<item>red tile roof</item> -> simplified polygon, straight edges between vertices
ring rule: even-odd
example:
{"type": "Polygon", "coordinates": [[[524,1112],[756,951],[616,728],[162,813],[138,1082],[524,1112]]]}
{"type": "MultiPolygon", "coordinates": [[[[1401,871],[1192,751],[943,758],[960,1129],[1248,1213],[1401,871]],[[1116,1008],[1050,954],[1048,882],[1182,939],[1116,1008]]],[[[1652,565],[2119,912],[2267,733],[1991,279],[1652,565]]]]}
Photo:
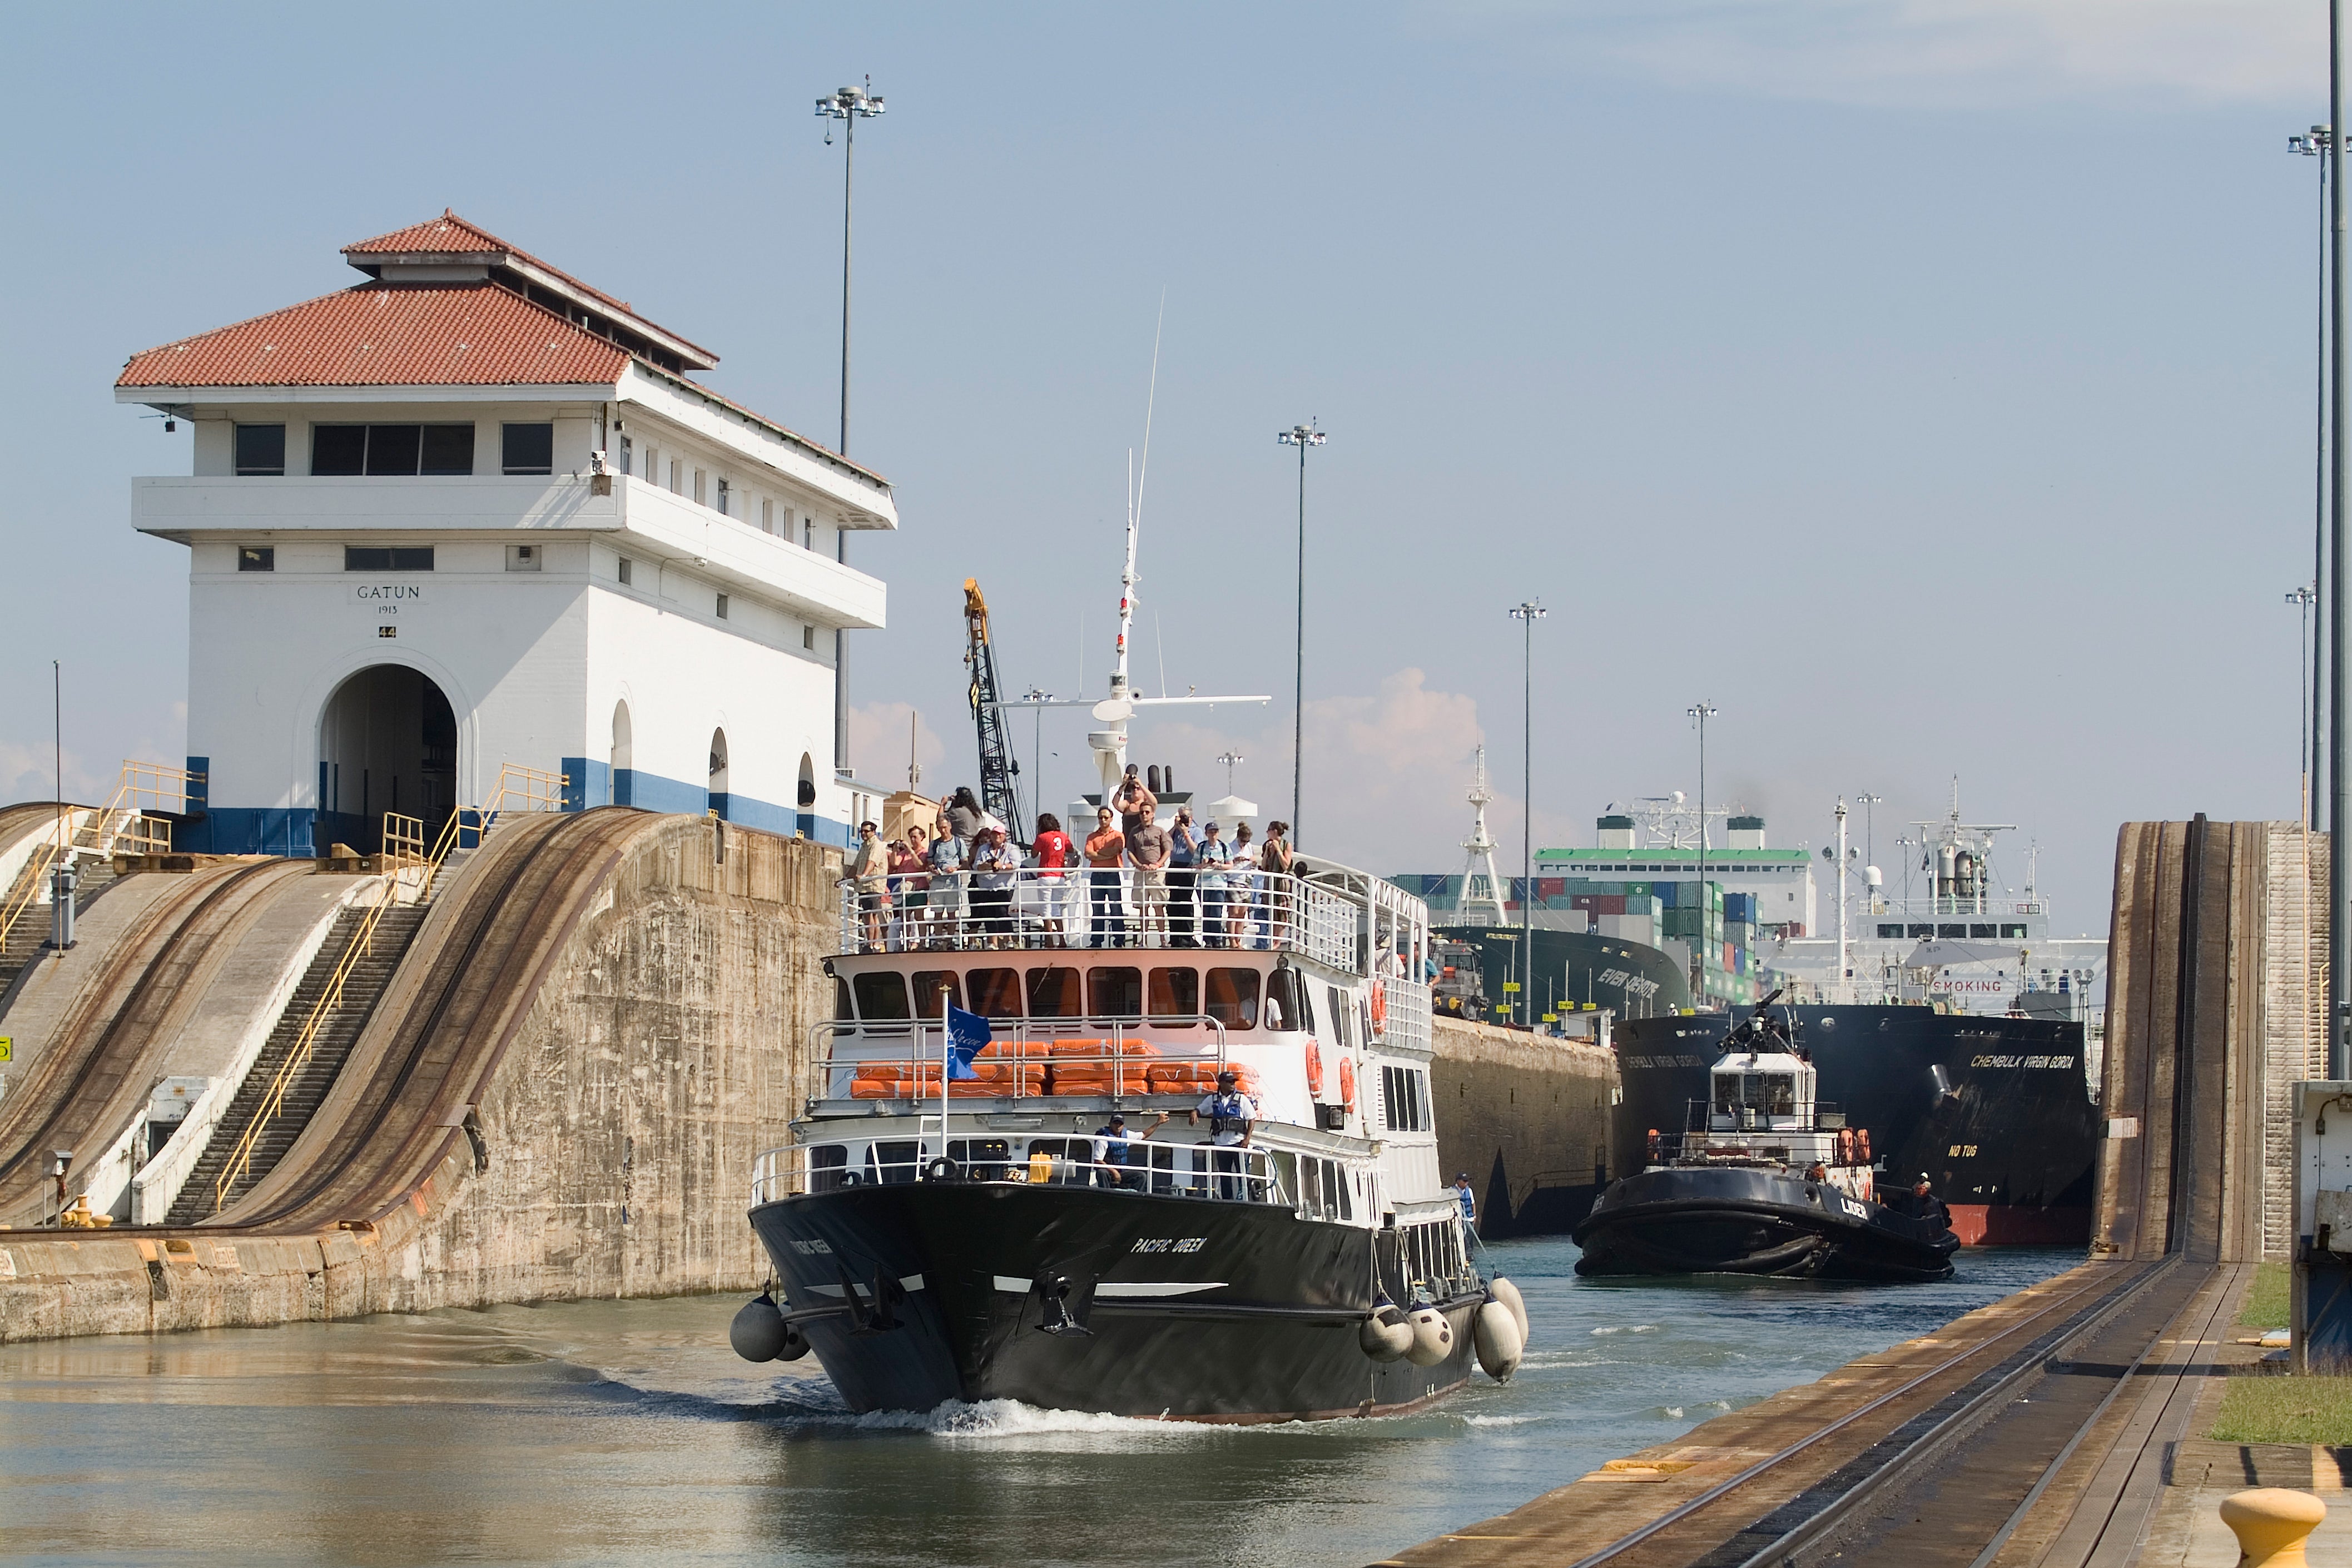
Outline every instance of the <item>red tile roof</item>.
{"type": "Polygon", "coordinates": [[[528,385],[610,384],[617,381],[631,359],[626,351],[496,284],[368,284],[132,355],[118,379],[118,386],[213,386],[528,385]]]}
{"type": "Polygon", "coordinates": [[[695,350],[703,358],[716,364],[717,355],[639,314],[628,302],[604,292],[446,209],[438,217],[344,247],[342,254],[352,265],[373,272],[393,259],[462,258],[495,266],[518,266],[536,271],[619,313],[625,319],[695,350]]]}

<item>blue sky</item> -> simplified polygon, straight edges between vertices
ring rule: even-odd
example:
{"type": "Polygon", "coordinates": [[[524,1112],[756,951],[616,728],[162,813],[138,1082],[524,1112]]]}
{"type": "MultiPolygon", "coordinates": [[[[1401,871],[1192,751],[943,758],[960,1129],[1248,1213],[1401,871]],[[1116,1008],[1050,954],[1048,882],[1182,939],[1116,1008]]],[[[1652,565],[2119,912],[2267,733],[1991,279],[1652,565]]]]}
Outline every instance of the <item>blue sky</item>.
{"type": "MultiPolygon", "coordinates": [[[[856,556],[891,584],[891,629],[852,643],[860,773],[902,777],[908,708],[920,713],[929,785],[972,776],[958,605],[967,574],[988,591],[1012,681],[1098,693],[1108,666],[1129,447],[1139,445],[1156,311],[1167,300],[1136,648],[1146,681],[1276,693],[1284,703],[1143,731],[1138,752],[1219,794],[1218,751],[1241,750],[1240,792],[1286,805],[1295,467],[1274,432],[1313,415],[1333,434],[1310,468],[1306,847],[1385,870],[1452,868],[1472,746],[1484,740],[1506,788],[1496,826],[1517,858],[1520,667],[1510,603],[1538,594],[1533,770],[1538,840],[1581,845],[1610,800],[1696,786],[1690,703],[1714,702],[1709,793],[1766,813],[1777,843],[1822,842],[1836,794],[1881,794],[1878,858],[1893,870],[1899,822],[1940,811],[1957,773],[1969,814],[2021,825],[2004,872],[2021,884],[2029,840],[2067,931],[2103,929],[2116,825],[2137,816],[2290,816],[2296,807],[2296,619],[2282,595],[2309,574],[2315,177],[2284,138],[2325,115],[2323,7],[2197,0],[1501,2],[1477,5],[1001,8],[792,6],[54,9],[16,18],[0,110],[12,243],[0,251],[5,412],[16,456],[0,524],[12,569],[0,583],[0,795],[47,795],[49,659],[65,660],[69,790],[98,788],[121,757],[181,754],[185,553],[128,528],[129,477],[186,470],[185,438],[111,403],[108,384],[130,352],[344,285],[339,246],[451,207],[720,351],[719,389],[830,439],[837,367],[840,156],[809,110],[815,94],[870,72],[890,111],[861,136],[854,453],[896,481],[905,528],[856,556]]],[[[1079,786],[1082,720],[1046,723],[1048,795],[1079,786]]]]}

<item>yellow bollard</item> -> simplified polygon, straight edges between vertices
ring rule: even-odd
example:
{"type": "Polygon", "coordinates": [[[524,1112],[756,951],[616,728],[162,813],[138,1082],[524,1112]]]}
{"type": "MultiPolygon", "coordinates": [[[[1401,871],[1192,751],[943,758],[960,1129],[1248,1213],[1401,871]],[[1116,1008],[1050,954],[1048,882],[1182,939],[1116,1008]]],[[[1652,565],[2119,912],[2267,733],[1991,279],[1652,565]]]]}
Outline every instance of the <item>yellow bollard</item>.
{"type": "Polygon", "coordinates": [[[2283,1489],[2266,1488],[2237,1492],[2220,1504],[2220,1516],[2237,1537],[2242,1550],[2237,1568],[2303,1568],[2306,1562],[2305,1542],[2326,1515],[2326,1506],[2309,1493],[2283,1489]]]}

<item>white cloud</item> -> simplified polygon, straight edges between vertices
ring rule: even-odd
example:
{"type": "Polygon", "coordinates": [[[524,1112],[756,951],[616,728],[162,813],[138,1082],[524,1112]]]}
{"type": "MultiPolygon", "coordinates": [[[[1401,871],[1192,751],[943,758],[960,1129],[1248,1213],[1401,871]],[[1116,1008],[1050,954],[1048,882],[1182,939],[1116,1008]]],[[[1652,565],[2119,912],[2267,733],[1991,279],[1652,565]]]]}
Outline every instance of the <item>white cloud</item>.
{"type": "Polygon", "coordinates": [[[2325,10],[2315,0],[1496,0],[1454,11],[1454,16],[1511,16],[1546,27],[1572,60],[1690,89],[1727,89],[1760,96],[1887,105],[1969,107],[2050,99],[2105,99],[2152,92],[2196,101],[2320,101],[2326,70],[2325,10]]]}
{"type": "MultiPolygon", "coordinates": [[[[1472,782],[1475,749],[1486,739],[1475,698],[1428,688],[1422,669],[1407,667],[1382,679],[1375,691],[1309,700],[1305,710],[1306,759],[1299,842],[1307,859],[1321,855],[1370,870],[1447,872],[1459,868],[1472,816],[1464,797],[1472,782]]],[[[1132,758],[1176,766],[1180,783],[1202,802],[1225,795],[1225,770],[1212,759],[1231,749],[1247,759],[1234,770],[1234,791],[1262,808],[1255,826],[1291,814],[1291,723],[1288,712],[1239,709],[1234,721],[1139,722],[1132,758]]],[[[1489,753],[1489,830],[1509,848],[1497,856],[1507,876],[1517,859],[1521,810],[1517,790],[1498,788],[1502,759],[1489,753]]],[[[1570,819],[1538,807],[1534,826],[1538,844],[1571,842],[1570,819]]]]}
{"type": "Polygon", "coordinates": [[[924,772],[919,787],[933,795],[952,785],[945,782],[940,765],[946,752],[940,738],[911,706],[904,702],[880,702],[851,707],[847,715],[851,758],[858,778],[878,784],[903,785],[906,780],[912,718],[913,754],[924,772]]]}

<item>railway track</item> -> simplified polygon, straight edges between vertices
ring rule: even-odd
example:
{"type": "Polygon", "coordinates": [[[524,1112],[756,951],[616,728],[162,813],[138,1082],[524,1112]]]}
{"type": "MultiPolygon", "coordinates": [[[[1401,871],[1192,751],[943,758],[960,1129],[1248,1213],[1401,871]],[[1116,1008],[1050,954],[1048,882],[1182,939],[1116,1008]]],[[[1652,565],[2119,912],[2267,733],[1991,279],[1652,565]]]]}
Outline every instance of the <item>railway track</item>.
{"type": "Polygon", "coordinates": [[[461,885],[437,902],[334,1089],[271,1174],[201,1231],[286,1232],[376,1219],[404,1198],[458,1143],[475,1135],[467,1114],[492,1075],[584,907],[586,890],[618,861],[625,840],[646,830],[651,819],[638,811],[609,810],[512,819],[486,843],[461,885]]]}
{"type": "Polygon", "coordinates": [[[1544,1560],[1584,1568],[1842,1568],[1848,1563],[1900,1562],[1907,1568],[1984,1568],[2038,1560],[2057,1529],[2036,1512],[2056,1477],[2068,1477],[2067,1500],[2097,1500],[2099,1481],[2085,1468],[2123,1474],[2133,1466],[2116,1458],[2111,1407],[2167,1345],[2170,1326],[2190,1319],[2188,1333],[2209,1335],[2228,1290],[2203,1289],[2217,1279],[2214,1268],[2174,1256],[2141,1264],[2090,1265],[2000,1305],[2013,1314],[1894,1347],[1804,1391],[1797,1406],[1770,1401],[1692,1433],[1685,1461],[1707,1455],[1712,1482],[1672,1502],[1647,1488],[1567,1486],[1515,1511],[1400,1553],[1393,1564],[1481,1565],[1544,1560]]]}
{"type": "Polygon", "coordinates": [[[309,875],[309,865],[278,861],[197,873],[184,890],[155,904],[121,938],[57,1027],[26,1083],[12,1095],[0,1123],[0,1215],[11,1215],[39,1203],[48,1150],[71,1147],[90,1153],[89,1140],[112,1138],[126,1122],[148,1087],[145,1066],[198,1002],[214,973],[287,878],[309,875]]]}

